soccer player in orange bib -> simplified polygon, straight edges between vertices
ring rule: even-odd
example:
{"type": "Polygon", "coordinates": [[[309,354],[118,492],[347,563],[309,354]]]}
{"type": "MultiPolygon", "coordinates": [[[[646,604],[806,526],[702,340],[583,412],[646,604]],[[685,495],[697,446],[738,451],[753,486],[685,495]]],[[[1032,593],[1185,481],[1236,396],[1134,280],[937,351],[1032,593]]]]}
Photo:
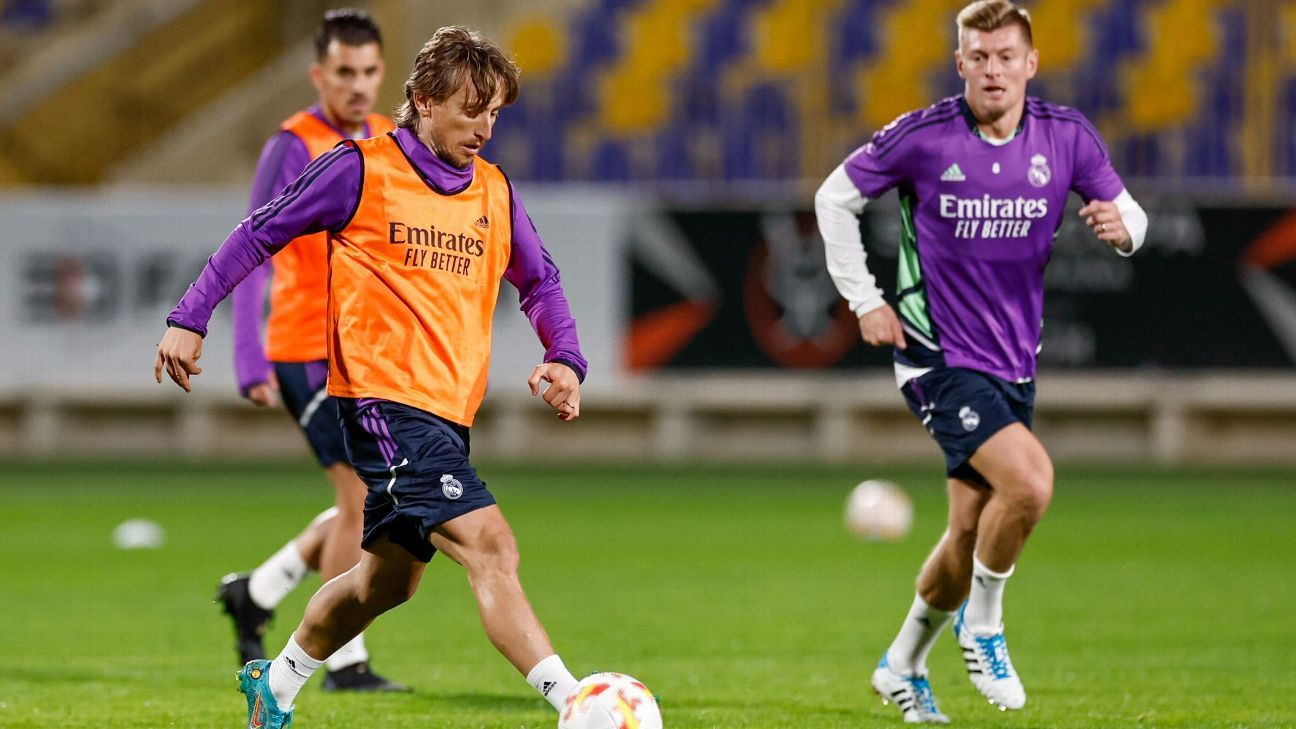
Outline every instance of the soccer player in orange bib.
{"type": "MultiPolygon", "coordinates": [[[[336,503],[249,574],[227,574],[218,588],[218,599],[234,624],[241,664],[265,657],[262,635],[278,604],[314,569],[327,582],[359,562],[366,486],[351,466],[344,451],[336,401],[326,391],[327,232],[295,238],[272,262],[257,267],[232,294],[236,378],[242,395],[261,407],[273,407],[280,396],[334,487],[336,503]],[[263,346],[261,334],[266,288],[270,282],[270,309],[263,346]]],[[[346,139],[362,139],[386,133],[395,127],[388,117],[371,113],[384,75],[381,32],[368,14],[354,8],[327,11],[315,37],[316,61],[310,67],[310,77],[320,96],[317,104],[290,117],[267,142],[259,159],[248,213],[273,200],[312,161],[346,139]]],[[[363,633],[327,658],[324,689],[342,691],[392,691],[406,688],[371,671],[363,633]]]]}
{"type": "Polygon", "coordinates": [[[212,310],[238,282],[295,238],[326,230],[330,238],[327,320],[328,394],[337,398],[349,460],[369,487],[364,516],[363,556],[355,567],[324,585],[309,601],[303,620],[276,659],[250,661],[240,673],[240,688],[247,696],[249,727],[279,728],[291,723],[296,695],[323,660],[359,634],[376,617],[413,596],[427,563],[438,549],[465,568],[487,635],[495,646],[557,710],[577,683],[554,650],[518,582],[518,551],[511,528],[469,460],[469,430],[486,388],[493,311],[502,277],[518,288],[521,304],[547,352],[527,383],[566,422],[580,416],[580,385],[587,367],[557,270],[508,179],[499,168],[479,157],[501,109],[515,100],[519,90],[518,69],[494,44],[463,27],[441,28],[417,55],[394,133],[362,141],[348,141],[313,161],[293,185],[236,227],[171,314],[155,360],[155,375],[160,383],[163,371],[188,392],[212,310]]]}

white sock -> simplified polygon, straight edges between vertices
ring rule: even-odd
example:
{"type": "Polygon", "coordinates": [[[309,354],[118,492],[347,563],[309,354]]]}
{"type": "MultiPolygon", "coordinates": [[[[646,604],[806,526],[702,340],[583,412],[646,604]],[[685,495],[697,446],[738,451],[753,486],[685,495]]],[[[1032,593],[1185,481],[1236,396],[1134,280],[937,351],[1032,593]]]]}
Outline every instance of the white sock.
{"type": "Polygon", "coordinates": [[[324,663],[311,657],[295,642],[295,638],[291,637],[282,652],[274,659],[269,668],[269,685],[279,707],[283,711],[289,710],[296,696],[316,670],[324,663]]]}
{"type": "Polygon", "coordinates": [[[922,674],[926,672],[926,660],[939,635],[952,618],[954,613],[937,609],[927,604],[919,595],[915,595],[914,601],[896,637],[887,652],[888,664],[894,672],[904,675],[922,674]]]}
{"type": "Polygon", "coordinates": [[[565,708],[565,701],[568,696],[575,688],[578,682],[568,670],[559,656],[555,653],[542,660],[531,669],[526,678],[527,682],[543,696],[560,712],[565,708]]]}
{"type": "Polygon", "coordinates": [[[975,633],[998,632],[1002,624],[1003,608],[1002,602],[1005,583],[1015,570],[1015,565],[1002,573],[995,572],[986,567],[974,554],[973,560],[973,579],[967,606],[964,612],[964,623],[975,633]]]}
{"type": "Polygon", "coordinates": [[[272,610],[302,581],[308,570],[306,563],[297,547],[297,540],[295,539],[286,544],[278,551],[253,571],[250,577],[248,589],[253,602],[265,610],[272,610]]]}
{"type": "Polygon", "coordinates": [[[369,658],[365,645],[363,633],[361,633],[331,655],[325,662],[328,671],[336,671],[368,660],[369,658]]]}

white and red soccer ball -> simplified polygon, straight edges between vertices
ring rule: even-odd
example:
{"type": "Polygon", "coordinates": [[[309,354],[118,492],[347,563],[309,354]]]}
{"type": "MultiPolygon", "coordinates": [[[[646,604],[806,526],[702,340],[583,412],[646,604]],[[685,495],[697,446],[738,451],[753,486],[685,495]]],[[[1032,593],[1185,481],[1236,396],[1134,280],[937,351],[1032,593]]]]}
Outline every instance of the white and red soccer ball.
{"type": "Polygon", "coordinates": [[[611,672],[598,672],[582,679],[568,697],[559,718],[558,729],[661,729],[663,725],[661,715],[655,697],[642,682],[628,675],[611,672]]]}
{"type": "Polygon", "coordinates": [[[913,506],[910,497],[896,484],[883,480],[867,480],[857,485],[849,495],[845,509],[845,523],[849,531],[859,538],[870,541],[896,541],[905,537],[909,532],[913,519],[913,506]]]}

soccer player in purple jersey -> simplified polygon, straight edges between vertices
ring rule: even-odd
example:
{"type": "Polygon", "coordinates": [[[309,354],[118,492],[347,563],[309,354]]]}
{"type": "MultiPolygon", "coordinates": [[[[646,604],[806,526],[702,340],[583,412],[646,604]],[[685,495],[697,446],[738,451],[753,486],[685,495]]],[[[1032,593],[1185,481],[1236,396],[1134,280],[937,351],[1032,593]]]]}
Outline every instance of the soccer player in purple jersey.
{"type": "MultiPolygon", "coordinates": [[[[335,505],[315,518],[307,527],[248,574],[231,573],[222,580],[216,597],[234,623],[240,665],[265,656],[262,637],[275,609],[312,569],[327,582],[359,562],[366,487],[346,458],[336,402],[325,391],[326,360],[324,302],[327,295],[327,242],[319,236],[297,239],[275,265],[275,293],[271,298],[271,324],[263,341],[262,333],[271,264],[260,265],[233,293],[233,327],[236,375],[241,394],[257,406],[274,407],[280,398],[298,425],[335,490],[335,505]]],[[[315,38],[316,59],[309,72],[319,102],[292,117],[266,142],[257,167],[248,214],[271,201],[300,175],[312,160],[345,138],[366,138],[391,129],[391,120],[371,114],[384,76],[381,30],[367,13],[350,8],[325,12],[315,38]]],[[[326,659],[325,691],[403,691],[407,688],[372,672],[363,633],[326,659]]]]}
{"type": "Polygon", "coordinates": [[[900,630],[871,678],[882,699],[896,704],[907,723],[945,723],[927,680],[926,658],[939,633],[951,620],[974,686],[999,709],[1020,709],[1027,696],[1007,653],[1002,620],[1002,593],[1030,534],[1047,509],[1053,492],[1053,468],[1047,452],[1030,430],[1042,312],[1044,271],[1070,190],[1085,200],[1080,215],[1098,238],[1124,257],[1132,254],[1146,237],[1147,217],[1122,184],[1095,129],[1079,111],[1025,96],[1038,65],[1028,11],[1006,0],[978,0],[958,13],[956,64],[965,93],[896,119],[845,160],[817,190],[815,205],[831,276],[858,318],[862,337],[871,346],[893,345],[897,382],[908,404],[944,451],[948,474],[949,526],[919,573],[914,601],[900,630]],[[857,218],[867,201],[898,188],[903,222],[895,308],[885,302],[868,270],[857,218]]]}

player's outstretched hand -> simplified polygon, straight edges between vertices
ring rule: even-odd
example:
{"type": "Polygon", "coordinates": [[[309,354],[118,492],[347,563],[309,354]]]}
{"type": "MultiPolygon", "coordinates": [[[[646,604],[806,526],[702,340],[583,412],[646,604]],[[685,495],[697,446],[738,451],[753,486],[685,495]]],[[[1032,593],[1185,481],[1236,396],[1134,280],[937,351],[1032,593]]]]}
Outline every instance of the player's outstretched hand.
{"type": "Polygon", "coordinates": [[[1132,240],[1117,206],[1113,202],[1107,201],[1093,200],[1079,210],[1079,215],[1085,220],[1085,224],[1093,230],[1098,239],[1104,241],[1110,246],[1128,253],[1132,247],[1132,240]]]}
{"type": "Polygon", "coordinates": [[[173,326],[167,329],[158,345],[155,361],[155,378],[158,383],[162,383],[162,373],[164,369],[173,381],[187,392],[191,391],[189,376],[199,374],[203,371],[197,364],[197,360],[201,357],[202,337],[196,333],[185,329],[173,326]]]}
{"type": "Polygon", "coordinates": [[[257,406],[266,407],[274,407],[277,403],[277,397],[280,387],[275,373],[270,371],[266,382],[255,384],[248,388],[246,398],[257,406]]]}
{"type": "Polygon", "coordinates": [[[868,312],[859,317],[859,326],[862,338],[868,344],[872,346],[893,345],[900,349],[905,349],[907,345],[902,326],[892,307],[888,304],[884,304],[878,308],[868,312]]]}
{"type": "Polygon", "coordinates": [[[543,393],[543,400],[558,412],[558,417],[565,421],[573,421],[580,416],[580,382],[575,372],[565,364],[554,362],[537,365],[527,382],[533,396],[540,394],[540,385],[541,381],[549,383],[543,393]]]}

